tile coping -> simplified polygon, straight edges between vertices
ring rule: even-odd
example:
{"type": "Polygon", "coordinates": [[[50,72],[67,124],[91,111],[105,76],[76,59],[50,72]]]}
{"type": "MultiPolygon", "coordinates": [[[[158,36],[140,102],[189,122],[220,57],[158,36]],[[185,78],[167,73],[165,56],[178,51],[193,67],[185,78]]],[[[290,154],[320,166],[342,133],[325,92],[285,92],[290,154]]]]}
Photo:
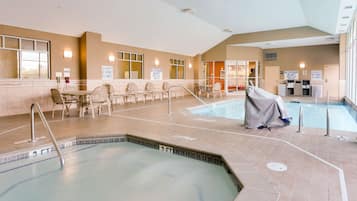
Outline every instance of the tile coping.
{"type": "MultiPolygon", "coordinates": [[[[223,156],[217,154],[195,149],[185,147],[173,144],[150,139],[136,136],[129,134],[120,134],[118,135],[97,136],[79,137],[73,137],[65,139],[58,141],[60,149],[65,149],[73,146],[89,144],[114,143],[124,142],[128,142],[141,145],[146,147],[173,154],[178,155],[189,158],[202,161],[216,165],[223,166],[229,175],[237,189],[239,193],[244,187],[223,156]]],[[[21,160],[26,159],[32,158],[50,153],[56,151],[52,143],[46,143],[48,144],[40,145],[35,147],[27,148],[6,153],[0,155],[0,165],[1,165],[21,160]]]]}

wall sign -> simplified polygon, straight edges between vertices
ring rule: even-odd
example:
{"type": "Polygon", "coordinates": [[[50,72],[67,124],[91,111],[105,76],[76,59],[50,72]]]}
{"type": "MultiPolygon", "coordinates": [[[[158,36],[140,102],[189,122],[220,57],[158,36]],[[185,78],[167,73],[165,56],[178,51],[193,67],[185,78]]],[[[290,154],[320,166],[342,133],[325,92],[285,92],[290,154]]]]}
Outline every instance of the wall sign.
{"type": "Polygon", "coordinates": [[[322,80],[322,70],[311,70],[311,80],[322,80]]]}
{"type": "Polygon", "coordinates": [[[159,68],[152,68],[151,75],[151,80],[162,80],[163,75],[162,74],[162,70],[159,68]]]}
{"type": "Polygon", "coordinates": [[[63,72],[63,76],[66,77],[68,77],[69,79],[70,75],[70,68],[64,68],[63,72]]]}
{"type": "Polygon", "coordinates": [[[102,80],[113,80],[113,67],[111,66],[104,66],[103,64],[102,69],[102,80]]]}
{"type": "Polygon", "coordinates": [[[299,78],[299,72],[297,71],[284,71],[284,80],[298,80],[299,78]]]}

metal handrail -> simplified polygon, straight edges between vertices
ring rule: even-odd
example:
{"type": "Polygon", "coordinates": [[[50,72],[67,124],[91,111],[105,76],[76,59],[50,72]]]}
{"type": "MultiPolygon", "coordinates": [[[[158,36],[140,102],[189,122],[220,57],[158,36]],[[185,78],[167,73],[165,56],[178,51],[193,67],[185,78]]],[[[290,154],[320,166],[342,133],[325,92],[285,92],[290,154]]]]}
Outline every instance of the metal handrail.
{"type": "Polygon", "coordinates": [[[203,104],[207,104],[207,103],[197,96],[190,90],[187,88],[183,86],[178,85],[175,85],[168,87],[168,112],[169,116],[171,113],[171,89],[173,88],[177,88],[179,87],[184,89],[194,97],[200,102],[203,104]]]}
{"type": "Polygon", "coordinates": [[[37,103],[33,103],[31,106],[31,142],[36,142],[35,133],[35,127],[34,120],[35,108],[37,108],[38,113],[41,120],[44,126],[47,130],[51,139],[52,142],[56,150],[60,160],[61,168],[63,168],[64,164],[64,158],[59,148],[58,144],[48,123],[43,113],[39,104],[37,103]]]}
{"type": "Polygon", "coordinates": [[[299,122],[298,129],[297,133],[303,133],[303,108],[304,107],[300,106],[299,113],[299,119],[298,124],[299,122]]]}
{"type": "Polygon", "coordinates": [[[327,107],[326,108],[326,134],[323,136],[330,136],[330,123],[329,108],[329,94],[327,90],[327,95],[326,100],[327,98],[326,103],[327,107]]]}

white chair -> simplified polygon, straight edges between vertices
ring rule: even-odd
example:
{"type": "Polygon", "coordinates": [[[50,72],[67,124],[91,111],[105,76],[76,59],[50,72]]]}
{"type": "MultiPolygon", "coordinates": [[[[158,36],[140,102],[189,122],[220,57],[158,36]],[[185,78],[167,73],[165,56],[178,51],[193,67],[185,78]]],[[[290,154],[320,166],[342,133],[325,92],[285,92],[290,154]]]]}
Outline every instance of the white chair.
{"type": "Polygon", "coordinates": [[[139,98],[143,98],[142,99],[145,104],[145,95],[144,91],[139,91],[138,87],[135,83],[131,82],[127,84],[126,91],[126,101],[129,102],[131,100],[135,103],[139,101],[139,98]]]}
{"type": "Polygon", "coordinates": [[[113,106],[114,104],[119,102],[119,104],[124,104],[125,100],[125,94],[122,94],[115,92],[114,86],[108,83],[105,83],[107,84],[102,85],[106,87],[108,94],[108,95],[111,105],[112,112],[114,107],[113,106]]]}
{"type": "Polygon", "coordinates": [[[55,110],[56,106],[61,106],[62,108],[62,120],[64,119],[64,115],[65,111],[69,114],[69,110],[72,104],[76,104],[78,103],[78,99],[68,97],[68,98],[65,97],[61,95],[60,91],[57,89],[53,88],[52,90],[51,88],[51,98],[53,102],[52,111],[52,118],[54,118],[55,110]]]}
{"type": "Polygon", "coordinates": [[[208,98],[211,94],[213,97],[214,98],[216,98],[216,96],[222,97],[222,93],[223,95],[221,88],[221,83],[218,82],[214,84],[211,91],[207,92],[207,96],[208,98]]]}
{"type": "Polygon", "coordinates": [[[95,109],[98,108],[98,115],[100,115],[102,111],[102,106],[105,105],[107,106],[109,116],[111,116],[111,104],[109,99],[108,92],[107,88],[104,86],[97,86],[89,96],[89,107],[91,108],[92,114],[92,118],[95,118],[95,109]]]}

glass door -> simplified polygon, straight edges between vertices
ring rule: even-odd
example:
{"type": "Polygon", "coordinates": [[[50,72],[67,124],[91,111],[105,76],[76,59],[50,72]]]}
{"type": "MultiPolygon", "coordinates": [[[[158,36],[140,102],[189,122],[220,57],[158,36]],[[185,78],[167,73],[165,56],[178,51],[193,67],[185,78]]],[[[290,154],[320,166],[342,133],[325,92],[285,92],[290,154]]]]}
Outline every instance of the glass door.
{"type": "Polygon", "coordinates": [[[247,62],[245,61],[241,61],[229,60],[231,61],[226,61],[226,79],[225,90],[227,94],[242,94],[245,90],[247,86],[248,80],[248,74],[247,70],[248,70],[247,62]]]}

